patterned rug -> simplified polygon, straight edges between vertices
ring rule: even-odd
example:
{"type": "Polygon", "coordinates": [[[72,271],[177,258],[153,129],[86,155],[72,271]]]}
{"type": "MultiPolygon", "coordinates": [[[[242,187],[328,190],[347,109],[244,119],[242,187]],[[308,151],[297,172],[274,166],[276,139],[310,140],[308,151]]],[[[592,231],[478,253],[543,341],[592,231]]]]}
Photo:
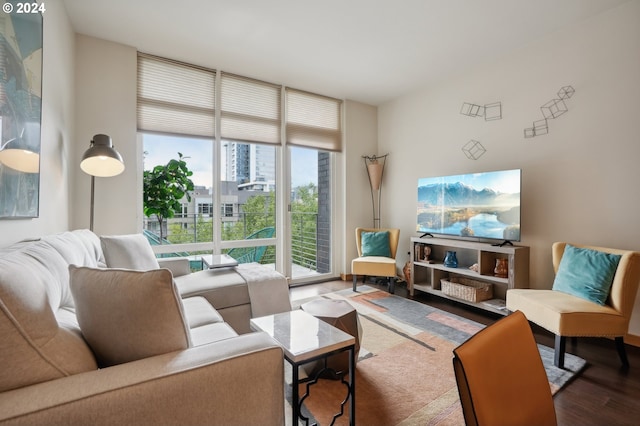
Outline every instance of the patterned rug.
{"type": "MultiPolygon", "coordinates": [[[[463,417],[452,365],[452,350],[485,326],[436,308],[363,285],[356,294],[349,289],[321,296],[325,298],[346,300],[356,308],[363,331],[360,351],[356,371],[356,403],[357,425],[464,425],[463,417]]],[[[346,388],[338,381],[321,379],[311,389],[310,395],[305,400],[303,411],[310,419],[312,424],[328,425],[346,394],[346,388]]],[[[571,354],[566,354],[564,370],[553,366],[553,349],[538,345],[549,380],[552,392],[556,393],[586,366],[585,360],[571,354]]],[[[348,424],[348,403],[345,415],[335,420],[337,425],[348,424]]],[[[287,424],[291,425],[291,411],[287,403],[287,424]]],[[[287,386],[287,401],[291,400],[290,386],[287,386]]],[[[299,386],[301,395],[306,389],[306,383],[299,386]]],[[[290,383],[290,367],[285,372],[290,383]]],[[[298,301],[295,305],[299,305],[309,300],[298,301]]]]}

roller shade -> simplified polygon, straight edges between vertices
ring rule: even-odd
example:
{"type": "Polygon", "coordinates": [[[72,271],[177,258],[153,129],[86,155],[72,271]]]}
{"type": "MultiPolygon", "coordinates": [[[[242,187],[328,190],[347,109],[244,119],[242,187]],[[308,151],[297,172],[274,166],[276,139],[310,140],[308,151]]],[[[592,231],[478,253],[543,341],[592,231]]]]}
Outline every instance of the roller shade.
{"type": "Polygon", "coordinates": [[[293,89],[286,88],[286,136],[288,144],[328,151],[342,151],[342,138],[341,115],[342,101],[337,99],[327,97],[293,89]]]}
{"type": "Polygon", "coordinates": [[[222,72],[221,79],[221,139],[274,144],[281,144],[281,86],[222,72]]]}
{"type": "Polygon", "coordinates": [[[154,56],[140,53],[138,57],[137,124],[139,131],[146,131],[207,137],[213,138],[215,134],[215,71],[154,56]]]}

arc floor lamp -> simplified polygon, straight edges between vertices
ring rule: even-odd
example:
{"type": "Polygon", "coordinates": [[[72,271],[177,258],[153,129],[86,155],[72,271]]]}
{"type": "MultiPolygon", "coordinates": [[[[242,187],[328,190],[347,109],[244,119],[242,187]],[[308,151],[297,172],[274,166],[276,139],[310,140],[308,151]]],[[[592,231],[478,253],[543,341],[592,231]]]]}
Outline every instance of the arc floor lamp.
{"type": "Polygon", "coordinates": [[[112,177],[121,174],[125,168],[123,158],[114,147],[110,136],[102,134],[96,134],[91,141],[89,149],[83,155],[80,166],[83,171],[91,176],[91,187],[90,228],[93,232],[94,218],[94,205],[95,177],[112,177]]]}

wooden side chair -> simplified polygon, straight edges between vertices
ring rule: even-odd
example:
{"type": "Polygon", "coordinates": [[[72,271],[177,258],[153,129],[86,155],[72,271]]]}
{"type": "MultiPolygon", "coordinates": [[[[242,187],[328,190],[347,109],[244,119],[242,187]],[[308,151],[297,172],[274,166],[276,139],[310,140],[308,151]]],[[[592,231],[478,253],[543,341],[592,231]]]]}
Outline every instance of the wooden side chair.
{"type": "Polygon", "coordinates": [[[564,368],[564,357],[566,345],[566,337],[610,337],[615,339],[616,345],[623,367],[629,366],[624,344],[624,335],[628,333],[628,328],[640,279],[640,252],[572,244],[558,242],[553,244],[552,251],[553,266],[556,274],[552,290],[535,289],[511,289],[507,291],[506,302],[507,309],[511,311],[519,310],[523,312],[528,320],[555,334],[555,347],[554,364],[560,368],[564,368]]]}
{"type": "Polygon", "coordinates": [[[382,228],[378,229],[370,228],[358,228],[355,230],[356,242],[359,257],[352,260],[351,269],[353,277],[353,291],[356,292],[357,276],[363,275],[363,284],[368,276],[383,277],[387,278],[388,285],[390,293],[394,293],[394,288],[396,273],[396,261],[395,259],[398,245],[400,230],[393,228],[382,228]]]}
{"type": "Polygon", "coordinates": [[[481,330],[454,350],[453,365],[466,426],[489,426],[498,425],[523,426],[536,425],[540,426],[557,424],[556,415],[550,385],[530,325],[522,312],[515,312],[481,330]]]}

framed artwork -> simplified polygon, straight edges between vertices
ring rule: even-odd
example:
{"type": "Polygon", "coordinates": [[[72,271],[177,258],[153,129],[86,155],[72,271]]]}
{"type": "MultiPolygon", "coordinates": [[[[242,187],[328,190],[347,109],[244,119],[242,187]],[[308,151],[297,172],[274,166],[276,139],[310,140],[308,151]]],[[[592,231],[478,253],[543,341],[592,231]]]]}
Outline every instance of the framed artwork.
{"type": "Polygon", "coordinates": [[[39,217],[39,198],[42,90],[42,10],[24,9],[26,4],[12,0],[4,2],[0,14],[0,219],[39,217]]]}

